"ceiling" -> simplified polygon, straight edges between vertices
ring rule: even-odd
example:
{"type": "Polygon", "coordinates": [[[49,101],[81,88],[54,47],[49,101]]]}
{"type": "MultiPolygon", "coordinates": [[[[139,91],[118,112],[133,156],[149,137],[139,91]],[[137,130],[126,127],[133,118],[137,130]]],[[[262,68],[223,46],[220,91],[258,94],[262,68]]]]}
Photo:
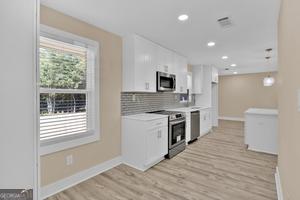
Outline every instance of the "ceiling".
{"type": "Polygon", "coordinates": [[[42,4],[89,23],[122,36],[129,34],[136,33],[179,53],[187,57],[190,64],[195,65],[207,64],[217,66],[220,70],[221,74],[231,74],[235,71],[242,73],[272,71],[277,70],[277,23],[279,14],[280,0],[146,0],[41,0],[42,4]],[[223,28],[218,24],[217,20],[224,17],[228,17],[232,20],[233,26],[227,28],[223,28]],[[178,22],[177,17],[181,14],[185,14],[189,15],[189,20],[185,22],[178,22]],[[210,41],[216,42],[216,46],[208,48],[206,44],[210,41]],[[223,55],[227,55],[230,59],[224,60],[220,59],[223,55]],[[264,50],[268,48],[274,49],[270,54],[264,50]],[[237,67],[229,67],[233,63],[237,64],[237,67]],[[270,61],[265,59],[266,56],[271,56],[270,61]],[[223,70],[227,67],[231,68],[227,71],[223,70]]]}

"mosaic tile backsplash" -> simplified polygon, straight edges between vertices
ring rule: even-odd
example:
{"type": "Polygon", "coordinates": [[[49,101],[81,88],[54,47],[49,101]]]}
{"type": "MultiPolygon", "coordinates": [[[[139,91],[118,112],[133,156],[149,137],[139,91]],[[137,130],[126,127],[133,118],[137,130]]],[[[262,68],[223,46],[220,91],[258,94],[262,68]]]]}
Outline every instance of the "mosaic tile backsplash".
{"type": "Polygon", "coordinates": [[[128,115],[137,114],[141,113],[154,111],[159,110],[175,108],[187,106],[194,106],[195,102],[195,97],[194,95],[190,96],[192,97],[192,101],[189,103],[182,103],[181,104],[180,99],[184,98],[187,99],[187,95],[178,94],[170,93],[132,93],[125,92],[121,93],[121,109],[122,115],[128,115]]]}

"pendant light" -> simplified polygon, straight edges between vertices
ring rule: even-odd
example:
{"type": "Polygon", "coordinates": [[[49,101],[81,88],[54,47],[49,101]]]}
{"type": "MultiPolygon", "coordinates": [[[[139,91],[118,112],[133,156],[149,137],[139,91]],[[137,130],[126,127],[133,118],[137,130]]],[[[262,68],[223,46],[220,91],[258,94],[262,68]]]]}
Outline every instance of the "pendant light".
{"type": "Polygon", "coordinates": [[[265,87],[269,87],[273,85],[275,83],[275,79],[273,77],[269,76],[268,76],[264,78],[263,83],[265,87]]]}

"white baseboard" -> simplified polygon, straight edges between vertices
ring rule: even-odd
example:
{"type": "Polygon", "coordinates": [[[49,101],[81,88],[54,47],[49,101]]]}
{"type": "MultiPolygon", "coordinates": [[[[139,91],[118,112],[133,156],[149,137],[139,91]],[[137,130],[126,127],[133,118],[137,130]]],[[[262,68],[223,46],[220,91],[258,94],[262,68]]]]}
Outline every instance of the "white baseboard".
{"type": "Polygon", "coordinates": [[[262,153],[274,155],[278,155],[278,153],[276,152],[268,151],[255,148],[253,148],[253,147],[248,145],[248,150],[251,151],[262,153]]]}
{"type": "Polygon", "coordinates": [[[275,176],[276,185],[278,200],[283,200],[283,197],[282,188],[280,176],[279,169],[280,168],[276,167],[276,171],[275,176]]]}
{"type": "Polygon", "coordinates": [[[221,120],[237,121],[245,122],[244,121],[246,120],[243,118],[229,117],[223,116],[219,116],[218,119],[221,120]]]}
{"type": "Polygon", "coordinates": [[[115,167],[121,164],[122,162],[122,157],[120,156],[115,158],[98,165],[80,172],[69,177],[63,179],[51,184],[45,186],[41,188],[41,199],[44,199],[53,195],[69,188],[80,183],[97,175],[115,167]]]}

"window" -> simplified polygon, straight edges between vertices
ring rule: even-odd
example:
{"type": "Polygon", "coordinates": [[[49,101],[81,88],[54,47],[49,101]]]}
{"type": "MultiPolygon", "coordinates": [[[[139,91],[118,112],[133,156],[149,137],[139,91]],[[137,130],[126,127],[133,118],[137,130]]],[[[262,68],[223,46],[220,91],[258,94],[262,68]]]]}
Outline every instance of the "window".
{"type": "Polygon", "coordinates": [[[99,86],[98,76],[99,72],[97,65],[98,51],[98,44],[93,41],[45,26],[42,26],[40,40],[40,52],[39,56],[40,62],[39,72],[40,92],[40,133],[41,153],[46,154],[95,141],[99,139],[99,100],[98,96],[99,86]]]}

